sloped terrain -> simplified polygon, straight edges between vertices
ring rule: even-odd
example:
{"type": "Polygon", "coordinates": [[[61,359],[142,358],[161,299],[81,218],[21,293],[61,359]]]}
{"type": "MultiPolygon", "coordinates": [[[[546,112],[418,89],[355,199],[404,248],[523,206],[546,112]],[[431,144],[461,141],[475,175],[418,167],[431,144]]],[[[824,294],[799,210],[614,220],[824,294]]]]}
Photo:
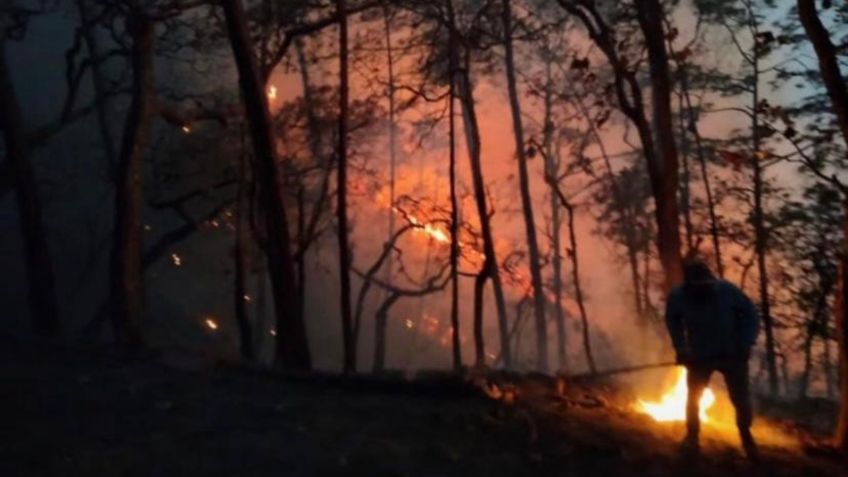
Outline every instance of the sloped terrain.
{"type": "Polygon", "coordinates": [[[764,464],[756,468],[742,458],[726,432],[707,431],[703,458],[696,462],[679,457],[676,444],[682,430],[679,425],[659,425],[629,410],[624,399],[608,386],[568,384],[558,392],[544,380],[520,382],[504,399],[505,377],[487,386],[500,400],[490,399],[477,385],[440,376],[409,382],[398,379],[275,376],[263,372],[226,367],[189,371],[175,369],[150,360],[126,361],[105,353],[3,339],[0,349],[0,423],[0,476],[52,475],[123,476],[342,475],[405,476],[483,475],[490,476],[525,475],[606,476],[724,475],[835,476],[848,474],[835,456],[812,456],[791,442],[764,446],[764,464]]]}

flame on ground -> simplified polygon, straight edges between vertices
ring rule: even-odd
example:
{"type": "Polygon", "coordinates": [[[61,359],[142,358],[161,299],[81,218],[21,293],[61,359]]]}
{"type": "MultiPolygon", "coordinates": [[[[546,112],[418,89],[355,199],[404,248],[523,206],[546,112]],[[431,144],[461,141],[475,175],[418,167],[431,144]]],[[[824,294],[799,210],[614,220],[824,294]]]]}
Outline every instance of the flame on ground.
{"type": "MultiPolygon", "coordinates": [[[[687,385],[686,380],[687,372],[685,368],[679,366],[675,371],[675,382],[672,388],[665,392],[657,402],[638,400],[637,405],[638,410],[649,415],[655,420],[659,422],[685,421],[686,416],[687,385]]],[[[706,387],[699,401],[699,414],[701,422],[710,422],[708,411],[715,403],[715,396],[712,390],[706,387]]]]}

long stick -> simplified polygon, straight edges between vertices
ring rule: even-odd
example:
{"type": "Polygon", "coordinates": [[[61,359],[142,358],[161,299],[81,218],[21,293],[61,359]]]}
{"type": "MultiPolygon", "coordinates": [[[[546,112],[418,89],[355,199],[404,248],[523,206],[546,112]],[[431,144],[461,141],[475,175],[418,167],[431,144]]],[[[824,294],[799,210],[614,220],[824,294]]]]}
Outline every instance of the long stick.
{"type": "Polygon", "coordinates": [[[659,363],[637,365],[595,372],[588,372],[568,375],[564,375],[564,378],[568,380],[583,380],[596,379],[610,376],[620,374],[630,373],[653,369],[668,367],[678,366],[677,362],[665,362],[659,363]]]}

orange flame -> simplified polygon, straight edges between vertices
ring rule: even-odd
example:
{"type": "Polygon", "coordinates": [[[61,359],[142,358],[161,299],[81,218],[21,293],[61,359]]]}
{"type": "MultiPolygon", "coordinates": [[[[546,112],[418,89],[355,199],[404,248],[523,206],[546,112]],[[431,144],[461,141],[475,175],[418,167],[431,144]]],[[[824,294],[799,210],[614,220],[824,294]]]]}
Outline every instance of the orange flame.
{"type": "MultiPolygon", "coordinates": [[[[664,422],[685,421],[686,417],[687,385],[686,380],[687,372],[684,367],[678,367],[675,372],[676,380],[673,386],[663,394],[659,401],[653,402],[639,399],[636,406],[639,411],[649,415],[658,422],[664,422]]],[[[708,387],[703,393],[699,401],[699,415],[701,422],[709,422],[708,410],[715,404],[715,395],[708,387]]]]}

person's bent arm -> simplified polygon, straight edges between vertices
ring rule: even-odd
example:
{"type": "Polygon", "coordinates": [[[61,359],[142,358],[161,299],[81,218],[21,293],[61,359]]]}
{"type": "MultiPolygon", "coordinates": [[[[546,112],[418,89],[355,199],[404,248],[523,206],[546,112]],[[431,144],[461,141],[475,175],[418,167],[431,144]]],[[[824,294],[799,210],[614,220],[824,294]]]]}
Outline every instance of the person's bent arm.
{"type": "Polygon", "coordinates": [[[741,332],[741,338],[743,346],[749,350],[755,343],[759,332],[760,324],[759,314],[756,306],[744,292],[738,288],[734,286],[735,304],[736,315],[739,321],[739,328],[741,332]]]}
{"type": "Polygon", "coordinates": [[[683,364],[687,358],[686,354],[686,342],[681,310],[680,311],[679,297],[672,291],[667,300],[665,318],[668,331],[677,356],[677,362],[683,364]]]}

